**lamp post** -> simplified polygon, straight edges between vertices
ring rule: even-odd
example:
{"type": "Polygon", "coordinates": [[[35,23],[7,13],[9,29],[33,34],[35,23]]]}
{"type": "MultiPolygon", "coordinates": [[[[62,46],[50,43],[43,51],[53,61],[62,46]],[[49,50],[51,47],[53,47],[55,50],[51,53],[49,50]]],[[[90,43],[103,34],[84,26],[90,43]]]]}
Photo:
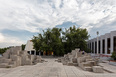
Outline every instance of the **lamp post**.
{"type": "Polygon", "coordinates": [[[98,53],[98,38],[99,32],[97,30],[97,55],[98,53]]]}

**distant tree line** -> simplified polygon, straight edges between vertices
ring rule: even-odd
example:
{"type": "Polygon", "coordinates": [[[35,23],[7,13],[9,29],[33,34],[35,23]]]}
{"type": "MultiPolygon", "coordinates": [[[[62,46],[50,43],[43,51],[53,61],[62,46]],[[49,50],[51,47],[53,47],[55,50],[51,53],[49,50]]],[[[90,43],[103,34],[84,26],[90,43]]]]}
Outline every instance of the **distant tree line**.
{"type": "Polygon", "coordinates": [[[0,48],[0,54],[2,54],[9,48],[0,48]]]}
{"type": "Polygon", "coordinates": [[[32,40],[34,48],[36,51],[40,51],[42,50],[47,52],[48,51],[53,51],[55,56],[61,56],[67,53],[76,48],[81,48],[79,49],[83,50],[87,52],[91,52],[90,51],[87,47],[87,43],[86,41],[89,37],[87,29],[77,28],[74,26],[72,27],[71,27],[68,29],[63,30],[60,28],[51,28],[53,29],[48,28],[47,30],[43,30],[43,33],[39,33],[37,36],[33,36],[32,40]]]}
{"type": "MultiPolygon", "coordinates": [[[[5,51],[11,47],[7,47],[5,48],[0,48],[0,54],[3,54],[5,52],[7,52],[5,51]]],[[[25,48],[25,44],[22,44],[21,47],[23,51],[25,48]]]]}

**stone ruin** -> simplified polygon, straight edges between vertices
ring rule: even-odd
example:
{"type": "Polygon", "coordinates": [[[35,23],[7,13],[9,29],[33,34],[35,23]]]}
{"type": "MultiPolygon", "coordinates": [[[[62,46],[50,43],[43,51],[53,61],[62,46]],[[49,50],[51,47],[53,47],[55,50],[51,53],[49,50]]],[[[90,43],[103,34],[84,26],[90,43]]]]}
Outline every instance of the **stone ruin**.
{"type": "Polygon", "coordinates": [[[21,46],[15,46],[17,47],[12,47],[8,49],[7,50],[5,53],[4,52],[2,57],[0,57],[0,68],[10,68],[19,66],[28,65],[33,65],[39,62],[43,62],[43,61],[41,57],[42,56],[31,55],[26,52],[28,51],[22,51],[21,46]]]}
{"type": "Polygon", "coordinates": [[[79,50],[81,49],[74,49],[76,50],[72,50],[72,52],[64,55],[64,57],[59,58],[57,61],[62,63],[64,65],[69,65],[78,66],[84,70],[87,71],[92,71],[96,73],[103,73],[103,68],[99,66],[98,65],[98,59],[92,58],[90,54],[87,54],[85,51],[83,55],[82,53],[83,52],[79,50]]]}

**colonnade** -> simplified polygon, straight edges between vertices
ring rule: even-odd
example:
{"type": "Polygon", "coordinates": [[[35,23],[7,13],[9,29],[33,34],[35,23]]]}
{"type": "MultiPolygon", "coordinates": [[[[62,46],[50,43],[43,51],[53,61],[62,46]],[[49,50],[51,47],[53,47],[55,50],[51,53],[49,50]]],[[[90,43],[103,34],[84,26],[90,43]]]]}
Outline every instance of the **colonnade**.
{"type": "Polygon", "coordinates": [[[97,49],[97,38],[92,39],[88,41],[88,48],[91,49],[92,53],[97,54],[112,54],[113,50],[114,51],[116,52],[116,31],[113,31],[104,35],[99,36],[98,39],[98,52],[97,49]]]}

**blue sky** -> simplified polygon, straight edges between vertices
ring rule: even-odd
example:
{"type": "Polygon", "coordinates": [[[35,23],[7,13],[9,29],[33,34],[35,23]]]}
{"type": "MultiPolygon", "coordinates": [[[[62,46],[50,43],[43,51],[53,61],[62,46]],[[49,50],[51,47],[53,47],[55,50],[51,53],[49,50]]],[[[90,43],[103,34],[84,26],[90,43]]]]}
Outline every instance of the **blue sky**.
{"type": "Polygon", "coordinates": [[[48,28],[58,27],[59,28],[68,28],[71,26],[76,25],[77,27],[86,28],[91,36],[91,38],[97,37],[96,36],[96,31],[100,31],[100,35],[102,35],[111,31],[116,30],[116,0],[0,0],[0,48],[10,46],[12,46],[24,44],[29,40],[31,39],[33,35],[37,35],[37,33],[41,33],[43,29],[44,30],[48,28]]]}

